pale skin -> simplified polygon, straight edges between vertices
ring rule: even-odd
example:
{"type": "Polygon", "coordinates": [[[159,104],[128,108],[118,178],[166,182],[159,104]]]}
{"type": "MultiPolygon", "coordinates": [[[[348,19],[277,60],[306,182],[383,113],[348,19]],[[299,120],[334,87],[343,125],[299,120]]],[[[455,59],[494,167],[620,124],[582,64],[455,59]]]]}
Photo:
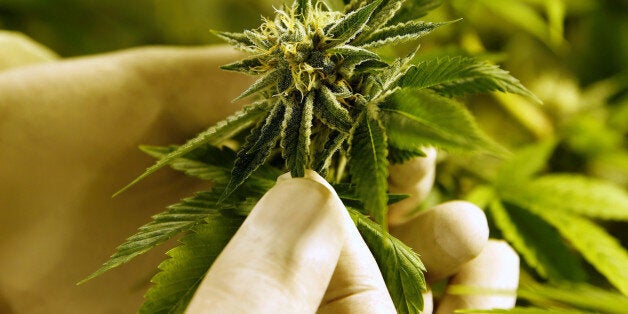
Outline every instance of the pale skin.
{"type": "MultiPolygon", "coordinates": [[[[153,162],[135,148],[140,144],[164,145],[181,142],[238,109],[229,102],[252,81],[247,77],[222,71],[217,67],[241,56],[225,46],[204,48],[144,48],[97,56],[13,68],[0,72],[0,187],[2,203],[0,277],[0,313],[46,313],[55,312],[126,313],[138,308],[147,286],[143,284],[163,258],[164,246],[79,287],[74,284],[97,268],[119,244],[149,217],[181,198],[208,187],[207,183],[187,178],[170,170],[161,171],[114,200],[109,197],[153,162]]],[[[279,177],[277,185],[266,194],[208,273],[188,309],[189,313],[214,312],[224,313],[255,309],[261,312],[394,312],[394,308],[374,260],[333,190],[316,173],[310,173],[304,178],[279,177]]],[[[416,217],[408,214],[430,189],[434,171],[435,151],[429,150],[431,156],[391,168],[391,191],[416,195],[390,209],[391,232],[412,246],[424,257],[430,282],[454,275],[452,280],[462,284],[480,283],[484,288],[515,288],[518,280],[518,258],[506,244],[487,244],[488,231],[483,213],[473,205],[461,202],[447,203],[416,217]],[[503,258],[477,258],[489,254],[503,258]]],[[[437,313],[447,313],[455,307],[509,307],[514,303],[514,297],[488,298],[444,295],[437,313]]],[[[426,294],[426,313],[431,311],[431,296],[426,294]]]]}

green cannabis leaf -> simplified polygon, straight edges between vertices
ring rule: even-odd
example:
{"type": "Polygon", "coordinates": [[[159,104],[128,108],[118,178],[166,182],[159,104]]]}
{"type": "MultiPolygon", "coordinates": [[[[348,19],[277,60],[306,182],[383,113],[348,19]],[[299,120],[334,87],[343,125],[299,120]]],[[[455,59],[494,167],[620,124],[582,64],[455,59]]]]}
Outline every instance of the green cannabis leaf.
{"type": "Polygon", "coordinates": [[[145,295],[146,300],[139,311],[141,313],[183,313],[206,272],[215,259],[235,233],[243,221],[243,217],[226,217],[219,214],[206,216],[203,224],[199,224],[180,240],[181,245],[171,250],[167,253],[170,258],[159,265],[160,272],[150,280],[155,284],[145,295]]]}
{"type": "Polygon", "coordinates": [[[421,293],[426,291],[427,286],[422,272],[426,269],[420,260],[417,254],[400,241],[389,234],[379,225],[370,220],[368,217],[361,214],[356,210],[348,210],[356,224],[365,241],[373,253],[382,273],[388,289],[396,308],[399,313],[420,313],[423,309],[423,299],[421,293]]]}
{"type": "Polygon", "coordinates": [[[555,282],[572,281],[581,281],[585,279],[585,271],[577,257],[561,239],[559,233],[550,225],[542,219],[534,214],[521,208],[495,200],[489,207],[490,212],[497,226],[501,231],[505,239],[507,239],[523,257],[530,266],[535,269],[540,276],[555,282]]]}

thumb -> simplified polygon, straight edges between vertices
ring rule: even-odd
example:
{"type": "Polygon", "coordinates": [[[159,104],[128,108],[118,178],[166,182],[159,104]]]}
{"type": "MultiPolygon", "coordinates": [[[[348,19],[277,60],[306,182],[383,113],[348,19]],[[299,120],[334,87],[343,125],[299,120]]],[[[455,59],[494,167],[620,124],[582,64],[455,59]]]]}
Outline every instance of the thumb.
{"type": "Polygon", "coordinates": [[[305,178],[284,179],[280,178],[279,182],[258,202],[247,219],[214,263],[199,287],[188,308],[187,313],[242,313],[254,310],[261,313],[315,313],[333,274],[346,238],[345,216],[346,212],[342,203],[335,193],[319,182],[305,178]]]}

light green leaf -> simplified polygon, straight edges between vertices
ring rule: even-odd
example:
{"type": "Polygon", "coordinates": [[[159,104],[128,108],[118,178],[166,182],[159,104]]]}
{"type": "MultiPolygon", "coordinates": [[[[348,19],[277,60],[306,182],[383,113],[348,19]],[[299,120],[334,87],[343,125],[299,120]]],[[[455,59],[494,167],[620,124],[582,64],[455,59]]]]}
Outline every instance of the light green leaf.
{"type": "Polygon", "coordinates": [[[568,281],[581,281],[585,279],[586,274],[578,258],[562,241],[558,232],[539,217],[521,208],[494,200],[489,208],[495,223],[502,233],[504,237],[523,257],[529,266],[533,268],[541,277],[555,282],[568,281]]]}
{"type": "Polygon", "coordinates": [[[612,284],[621,292],[625,295],[628,295],[628,253],[621,245],[619,241],[606,232],[603,228],[596,224],[585,218],[559,211],[543,208],[535,208],[531,208],[540,216],[556,228],[564,238],[570,242],[574,248],[578,250],[590,264],[594,266],[612,284]]]}
{"type": "Polygon", "coordinates": [[[211,32],[215,35],[224,40],[228,42],[229,44],[237,49],[249,52],[255,52],[255,44],[243,33],[237,33],[217,31],[212,30],[211,32]]]}
{"type": "Polygon", "coordinates": [[[565,283],[558,285],[545,285],[533,283],[535,284],[525,284],[520,287],[518,291],[518,296],[523,299],[528,300],[536,304],[547,304],[559,302],[565,304],[589,310],[599,311],[605,313],[623,313],[628,307],[628,297],[617,293],[613,291],[605,290],[588,284],[580,283],[576,284],[570,283],[565,283]]]}
{"type": "Polygon", "coordinates": [[[316,93],[313,92],[309,94],[315,96],[313,110],[315,116],[329,127],[344,132],[349,132],[353,124],[353,120],[348,112],[337,99],[333,92],[330,89],[323,85],[316,93]]]}
{"type": "Polygon", "coordinates": [[[545,167],[553,151],[556,144],[555,140],[546,140],[525,147],[514,153],[510,159],[504,162],[500,169],[495,185],[504,188],[518,188],[527,183],[531,178],[545,167]]]}
{"type": "Polygon", "coordinates": [[[390,44],[393,45],[399,44],[404,42],[417,39],[428,34],[437,28],[444,25],[450,24],[452,22],[440,23],[436,23],[417,21],[411,21],[399,24],[376,30],[371,35],[360,41],[352,43],[353,44],[368,48],[375,48],[390,44]]]}
{"type": "Polygon", "coordinates": [[[256,81],[240,95],[231,102],[235,102],[249,96],[261,91],[265,90],[273,86],[279,85],[278,83],[285,79],[286,75],[290,75],[288,72],[282,69],[277,69],[266,74],[256,81]]]}
{"type": "Polygon", "coordinates": [[[468,94],[483,93],[494,91],[508,92],[525,96],[539,103],[542,103],[536,96],[529,91],[516,79],[507,72],[494,65],[468,57],[446,57],[421,62],[410,68],[398,84],[402,87],[419,89],[428,88],[432,89],[445,96],[456,96],[468,94]]]}
{"type": "Polygon", "coordinates": [[[201,281],[212,264],[242,223],[243,218],[237,217],[226,217],[219,215],[213,215],[207,219],[207,223],[196,226],[191,232],[181,239],[181,245],[167,252],[169,259],[160,264],[159,268],[161,271],[150,280],[155,284],[145,295],[146,300],[138,313],[148,313],[152,314],[163,313],[183,313],[201,281]]]}
{"type": "Polygon", "coordinates": [[[457,313],[473,314],[485,314],[498,313],[521,314],[585,314],[591,312],[583,312],[579,310],[559,308],[553,307],[546,308],[530,307],[516,307],[512,309],[503,309],[481,310],[458,310],[453,313],[457,313]]]}
{"type": "Polygon", "coordinates": [[[216,213],[217,209],[215,205],[222,192],[211,191],[198,193],[193,197],[184,199],[182,202],[168,207],[167,211],[163,212],[152,217],[153,220],[149,223],[144,225],[138,229],[137,233],[127,239],[124,243],[117,247],[116,251],[102,267],[78,283],[81,284],[125,263],[129,262],[136,257],[165,242],[178,234],[189,230],[200,223],[211,213],[216,213]]]}
{"type": "Polygon", "coordinates": [[[371,15],[383,0],[375,0],[369,4],[347,14],[333,25],[330,29],[326,31],[326,35],[331,38],[331,46],[338,46],[344,44],[350,40],[363,29],[371,15]]]}
{"type": "Polygon", "coordinates": [[[288,169],[290,169],[292,177],[303,177],[305,174],[305,169],[310,167],[310,140],[312,124],[314,99],[314,93],[311,92],[306,98],[304,102],[292,104],[286,107],[286,111],[281,139],[282,154],[286,162],[288,169]]]}
{"type": "Polygon", "coordinates": [[[282,131],[284,117],[286,109],[284,103],[279,101],[268,115],[263,123],[256,127],[249,135],[237,155],[231,175],[231,178],[223,196],[219,202],[223,201],[241,185],[245,180],[251,176],[254,171],[264,164],[278,140],[282,131]]]}
{"type": "Polygon", "coordinates": [[[502,153],[501,149],[488,138],[479,128],[470,113],[461,105],[450,99],[427,92],[420,92],[404,90],[397,92],[382,105],[382,118],[385,123],[390,144],[402,149],[413,150],[423,146],[435,146],[454,151],[484,151],[502,153]]]}
{"type": "Polygon", "coordinates": [[[398,313],[420,313],[424,307],[422,292],[426,291],[426,284],[424,276],[425,268],[418,255],[402,242],[386,232],[383,228],[355,210],[349,209],[350,214],[362,236],[376,260],[385,281],[398,313]]]}
{"type": "Polygon", "coordinates": [[[377,118],[376,113],[371,109],[367,109],[351,131],[349,154],[349,169],[351,176],[351,182],[355,184],[358,194],[364,203],[364,206],[368,213],[378,222],[386,227],[387,207],[388,171],[387,148],[388,148],[385,129],[377,118]]]}
{"type": "Polygon", "coordinates": [[[263,73],[267,70],[262,63],[261,56],[256,56],[254,57],[245,59],[221,66],[220,68],[224,70],[231,71],[240,72],[251,75],[258,75],[263,73]]]}
{"type": "Polygon", "coordinates": [[[543,176],[528,183],[524,189],[513,190],[506,193],[507,197],[529,206],[533,206],[550,210],[560,210],[595,218],[613,220],[628,221],[628,193],[623,189],[611,183],[593,178],[578,175],[562,174],[543,176]]]}
{"type": "Polygon", "coordinates": [[[114,196],[118,195],[148,176],[178,158],[206,144],[216,145],[229,138],[237,134],[243,130],[256,123],[263,115],[266,112],[268,104],[263,101],[246,107],[242,110],[206,130],[187,142],[176,150],[170,153],[161,159],[155,164],[147,169],[145,172],[119,191],[114,194],[114,196]]]}
{"type": "Polygon", "coordinates": [[[397,13],[394,18],[389,21],[390,24],[394,23],[405,22],[410,20],[414,20],[423,16],[427,14],[431,10],[436,8],[442,4],[442,0],[406,0],[403,6],[397,13]]]}

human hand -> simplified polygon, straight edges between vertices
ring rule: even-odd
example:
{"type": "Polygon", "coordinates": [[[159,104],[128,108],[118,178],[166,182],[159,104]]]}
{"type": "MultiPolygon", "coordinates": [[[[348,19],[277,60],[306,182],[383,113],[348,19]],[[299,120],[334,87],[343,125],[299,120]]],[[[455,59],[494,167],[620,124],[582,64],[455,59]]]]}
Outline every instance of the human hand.
{"type": "MultiPolygon", "coordinates": [[[[112,194],[130,181],[155,160],[136,149],[141,144],[167,145],[182,142],[240,108],[230,101],[251,83],[248,77],[219,70],[219,66],[241,57],[235,50],[224,47],[185,48],[151,47],[13,68],[0,73],[0,213],[0,251],[9,253],[0,257],[0,313],[123,313],[139,308],[151,274],[164,257],[164,253],[171,245],[159,247],[119,269],[78,287],[74,284],[97,268],[111,254],[112,250],[154,214],[194,192],[208,188],[208,184],[168,170],[161,171],[143,182],[132,191],[111,199],[112,194]]],[[[0,55],[4,64],[17,64],[4,55],[0,55]]]]}
{"type": "MultiPolygon", "coordinates": [[[[277,185],[264,196],[212,266],[188,307],[187,313],[236,313],[252,311],[267,313],[346,313],[395,313],[394,307],[376,263],[343,205],[331,186],[313,171],[308,171],[305,178],[293,179],[287,174],[279,178],[277,185]]],[[[513,250],[504,242],[488,241],[488,227],[483,212],[472,204],[460,201],[444,203],[417,216],[410,213],[430,190],[434,177],[435,150],[427,149],[428,156],[391,167],[390,186],[394,192],[413,194],[410,198],[394,205],[390,210],[391,232],[419,252],[426,266],[428,283],[454,275],[450,283],[488,289],[516,289],[518,282],[519,260],[513,250]]],[[[458,295],[444,294],[435,313],[453,313],[454,309],[472,308],[476,309],[509,308],[514,305],[515,296],[458,295]]],[[[432,295],[429,291],[424,296],[426,313],[433,313],[432,295]]]]}

